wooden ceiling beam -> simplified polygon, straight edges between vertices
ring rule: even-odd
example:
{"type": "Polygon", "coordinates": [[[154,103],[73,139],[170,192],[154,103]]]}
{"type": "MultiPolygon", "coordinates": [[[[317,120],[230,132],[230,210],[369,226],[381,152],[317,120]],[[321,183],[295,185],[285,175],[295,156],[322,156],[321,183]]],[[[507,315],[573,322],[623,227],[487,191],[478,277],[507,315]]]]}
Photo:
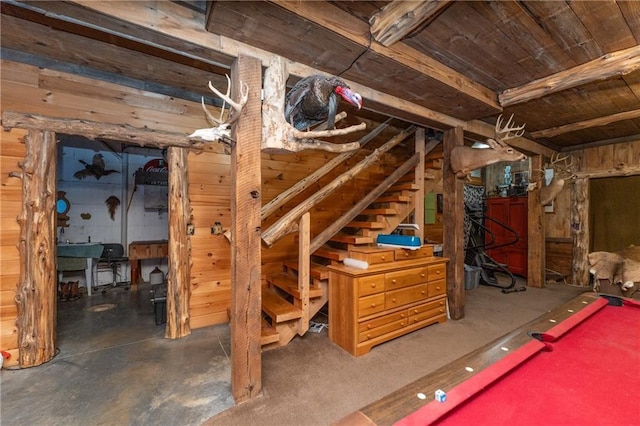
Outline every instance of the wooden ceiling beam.
{"type": "Polygon", "coordinates": [[[548,138],[572,132],[589,128],[602,126],[616,122],[640,118],[640,109],[627,111],[593,119],[568,124],[537,131],[531,133],[531,136],[535,138],[548,138]]]}
{"type": "Polygon", "coordinates": [[[498,96],[501,107],[522,103],[585,84],[617,76],[625,75],[640,69],[640,44],[636,46],[604,55],[594,60],[514,88],[506,89],[498,96]]]}
{"type": "Polygon", "coordinates": [[[338,8],[325,1],[312,2],[298,1],[268,0],[282,8],[297,15],[301,18],[328,29],[369,50],[428,76],[492,108],[497,112],[503,110],[498,102],[496,93],[430,57],[425,55],[403,43],[397,43],[390,47],[370,41],[369,28],[366,23],[344,12],[338,8]]]}
{"type": "Polygon", "coordinates": [[[369,21],[370,25],[370,31],[375,40],[386,47],[390,46],[402,39],[424,23],[433,19],[443,10],[451,4],[451,0],[427,0],[417,1],[395,0],[388,4],[379,12],[371,16],[369,21]]]}
{"type": "MultiPolygon", "coordinates": [[[[87,12],[99,13],[171,38],[188,43],[190,50],[211,50],[213,55],[222,54],[227,57],[236,57],[243,54],[260,59],[264,67],[268,66],[273,53],[266,51],[226,37],[211,33],[205,30],[204,23],[197,20],[194,15],[185,16],[183,8],[172,2],[139,1],[133,2],[97,2],[90,0],[71,0],[68,2],[84,7],[87,12]]],[[[458,127],[485,138],[493,136],[494,126],[478,120],[466,122],[430,109],[372,89],[354,82],[348,81],[352,88],[363,96],[372,106],[371,110],[425,127],[443,130],[458,127]]],[[[525,138],[519,138],[513,141],[513,146],[526,152],[549,155],[554,151],[525,138]]],[[[301,77],[320,72],[313,68],[299,63],[288,61],[287,66],[290,74],[301,77]]],[[[306,8],[306,2],[294,2],[297,6],[306,8]]],[[[422,72],[429,73],[428,66],[422,72]]],[[[472,81],[467,84],[477,86],[472,81]]],[[[362,37],[363,42],[369,38],[362,37]]],[[[313,2],[315,6],[320,2],[313,2]]]]}

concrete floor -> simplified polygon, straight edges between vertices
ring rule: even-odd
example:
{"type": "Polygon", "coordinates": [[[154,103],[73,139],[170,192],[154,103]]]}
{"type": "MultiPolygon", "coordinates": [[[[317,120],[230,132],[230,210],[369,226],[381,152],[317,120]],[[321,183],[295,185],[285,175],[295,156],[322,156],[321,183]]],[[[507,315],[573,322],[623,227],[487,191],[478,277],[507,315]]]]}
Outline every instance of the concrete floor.
{"type": "Polygon", "coordinates": [[[156,325],[148,284],[139,286],[139,291],[111,290],[104,295],[85,296],[77,301],[58,302],[58,354],[52,361],[37,367],[20,370],[2,370],[0,374],[0,416],[2,425],[187,425],[198,424],[233,405],[230,386],[229,329],[226,325],[197,330],[182,340],[169,340],[164,338],[164,325],[156,325]],[[90,308],[105,304],[115,304],[116,308],[92,313],[90,308]]]}
{"type": "Polygon", "coordinates": [[[0,409],[2,425],[197,425],[328,425],[367,404],[533,319],[586,290],[552,283],[543,289],[529,289],[525,292],[504,295],[496,288],[483,286],[467,292],[465,318],[428,327],[373,348],[369,354],[356,358],[330,342],[325,328],[320,334],[308,333],[287,346],[263,353],[263,395],[236,407],[230,393],[229,329],[225,324],[195,331],[186,338],[173,341],[164,338],[164,325],[157,326],[149,296],[149,286],[143,286],[136,292],[117,290],[72,302],[59,302],[58,325],[59,354],[47,364],[26,370],[2,370],[0,374],[0,409]],[[99,312],[88,311],[93,306],[109,303],[116,304],[115,308],[99,312]]]}

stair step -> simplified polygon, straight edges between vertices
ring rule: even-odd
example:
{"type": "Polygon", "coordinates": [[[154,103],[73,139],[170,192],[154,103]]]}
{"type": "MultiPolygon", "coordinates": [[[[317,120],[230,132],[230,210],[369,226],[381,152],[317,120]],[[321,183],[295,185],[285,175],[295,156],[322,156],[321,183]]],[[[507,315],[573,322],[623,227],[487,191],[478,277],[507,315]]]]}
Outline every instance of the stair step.
{"type": "Polygon", "coordinates": [[[386,228],[387,224],[383,222],[358,221],[354,221],[347,224],[346,227],[356,228],[377,229],[381,229],[386,228]]]}
{"type": "Polygon", "coordinates": [[[374,242],[374,238],[366,236],[354,235],[340,234],[336,234],[329,240],[336,242],[344,243],[349,244],[370,244],[374,242]]]}
{"type": "Polygon", "coordinates": [[[404,190],[413,191],[417,191],[421,188],[417,184],[410,182],[405,182],[403,183],[398,183],[392,186],[386,191],[385,190],[386,193],[393,192],[406,191],[404,190]]]}
{"type": "Polygon", "coordinates": [[[275,323],[279,323],[291,320],[302,318],[302,310],[293,305],[271,290],[263,287],[262,296],[262,309],[275,323]]]}
{"type": "Polygon", "coordinates": [[[411,201],[411,197],[402,195],[397,195],[395,196],[389,196],[381,197],[377,199],[374,201],[375,203],[394,202],[407,203],[411,201]]]}
{"type": "Polygon", "coordinates": [[[279,342],[279,334],[277,330],[273,327],[263,318],[262,321],[261,332],[261,336],[260,341],[262,346],[272,343],[279,342]]]}
{"type": "Polygon", "coordinates": [[[425,163],[425,169],[441,170],[443,166],[443,159],[427,159],[425,163]]]}
{"type": "Polygon", "coordinates": [[[372,208],[370,209],[366,209],[361,212],[362,215],[390,215],[392,216],[398,214],[397,210],[392,208],[372,208]]]}
{"type": "Polygon", "coordinates": [[[333,248],[324,246],[315,251],[313,255],[335,261],[342,261],[349,256],[348,251],[333,248]]]}
{"type": "MultiPolygon", "coordinates": [[[[310,274],[312,278],[319,280],[324,280],[329,278],[329,272],[326,266],[316,263],[311,262],[310,267],[310,274]]],[[[285,266],[290,269],[296,271],[298,270],[298,261],[293,259],[284,262],[285,266]]]]}
{"type": "MultiPolygon", "coordinates": [[[[267,282],[271,283],[297,299],[301,299],[300,290],[299,292],[297,279],[291,276],[284,273],[279,274],[271,275],[267,277],[267,282]]],[[[319,288],[310,285],[309,292],[309,298],[314,298],[323,296],[323,291],[319,288]]]]}

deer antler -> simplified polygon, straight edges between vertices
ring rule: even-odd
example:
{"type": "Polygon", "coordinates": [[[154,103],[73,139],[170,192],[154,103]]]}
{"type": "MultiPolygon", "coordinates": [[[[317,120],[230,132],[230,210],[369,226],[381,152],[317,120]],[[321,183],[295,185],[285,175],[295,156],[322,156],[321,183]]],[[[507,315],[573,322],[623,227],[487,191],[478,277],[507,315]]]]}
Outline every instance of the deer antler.
{"type": "Polygon", "coordinates": [[[525,123],[521,126],[516,126],[512,123],[514,114],[512,114],[506,124],[502,128],[503,119],[501,114],[496,121],[495,130],[495,140],[499,142],[504,142],[508,140],[513,139],[517,137],[521,137],[524,133],[525,123]],[[515,130],[515,133],[510,133],[515,130]]]}
{"type": "Polygon", "coordinates": [[[223,100],[219,118],[214,117],[207,109],[203,97],[201,102],[203,110],[210,123],[217,126],[213,128],[199,129],[192,133],[189,137],[193,138],[197,137],[207,141],[218,141],[233,147],[234,142],[231,138],[230,133],[230,127],[239,117],[241,111],[248,99],[249,87],[245,82],[240,81],[240,98],[239,102],[233,101],[230,96],[231,82],[230,76],[226,75],[228,83],[226,94],[221,93],[209,80],[208,86],[210,90],[223,100]],[[225,114],[227,103],[230,106],[226,121],[223,119],[225,114]]]}

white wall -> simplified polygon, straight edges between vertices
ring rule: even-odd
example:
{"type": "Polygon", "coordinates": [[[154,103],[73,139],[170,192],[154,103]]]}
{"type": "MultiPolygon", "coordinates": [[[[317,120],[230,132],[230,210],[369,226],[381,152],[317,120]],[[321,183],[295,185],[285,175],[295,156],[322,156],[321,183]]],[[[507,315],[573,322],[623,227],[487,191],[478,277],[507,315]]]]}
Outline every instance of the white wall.
{"type": "MultiPolygon", "coordinates": [[[[84,139],[80,141],[62,137],[58,147],[58,172],[57,191],[66,191],[66,197],[71,205],[69,212],[69,227],[57,229],[58,242],[87,242],[90,236],[92,242],[115,243],[123,244],[126,252],[130,242],[137,241],[168,240],[168,211],[148,210],[144,208],[144,193],[147,186],[135,184],[134,173],[151,159],[161,158],[161,150],[139,148],[125,149],[124,153],[116,153],[109,150],[104,144],[84,139]],[[119,171],[97,179],[92,176],[80,180],[73,176],[78,171],[85,168],[79,159],[91,164],[96,153],[102,154],[106,168],[119,171]],[[116,197],[121,201],[112,220],[105,201],[111,196],[116,197]]],[[[156,259],[141,261],[143,280],[148,281],[150,272],[158,265],[166,274],[167,270],[167,259],[156,259]]],[[[99,283],[109,282],[109,274],[105,273],[99,275],[99,283]]],[[[127,264],[125,279],[130,280],[130,269],[127,264]]]]}

